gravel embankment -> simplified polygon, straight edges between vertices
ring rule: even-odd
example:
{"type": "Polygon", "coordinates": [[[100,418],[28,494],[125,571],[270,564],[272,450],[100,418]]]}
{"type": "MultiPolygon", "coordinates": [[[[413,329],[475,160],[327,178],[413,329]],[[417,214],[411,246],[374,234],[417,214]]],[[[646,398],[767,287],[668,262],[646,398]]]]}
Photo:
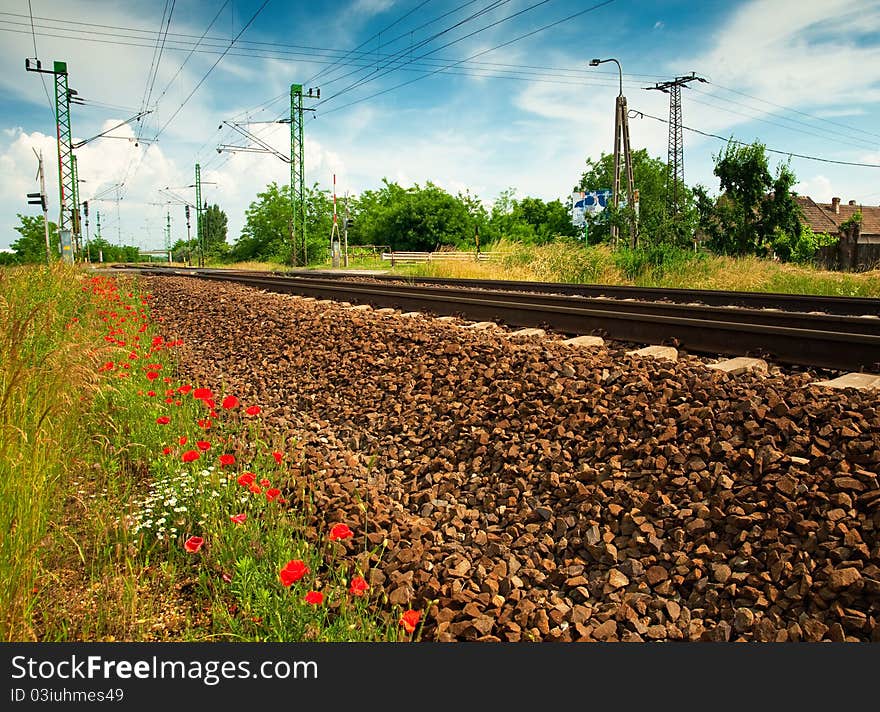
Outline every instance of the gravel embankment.
{"type": "Polygon", "coordinates": [[[425,628],[426,640],[638,640],[880,641],[880,395],[809,388],[809,374],[731,376],[706,369],[695,358],[672,362],[631,359],[612,349],[580,350],[556,342],[520,341],[429,319],[379,315],[230,285],[179,278],[148,279],[166,338],[183,337],[183,368],[194,383],[255,398],[278,433],[296,441],[303,464],[299,478],[310,481],[319,520],[348,522],[388,548],[370,563],[369,581],[386,589],[391,603],[415,607],[439,600],[425,628]]]}

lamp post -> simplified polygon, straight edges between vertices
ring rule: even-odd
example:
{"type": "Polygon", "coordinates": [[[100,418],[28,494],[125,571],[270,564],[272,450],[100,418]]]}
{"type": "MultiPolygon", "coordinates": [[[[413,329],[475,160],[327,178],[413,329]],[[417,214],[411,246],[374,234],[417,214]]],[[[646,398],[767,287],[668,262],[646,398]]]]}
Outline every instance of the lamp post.
{"type": "MultiPolygon", "coordinates": [[[[595,58],[590,61],[589,66],[595,67],[603,63],[613,62],[617,65],[619,73],[619,93],[616,100],[614,139],[614,176],[612,190],[612,202],[616,210],[619,206],[620,194],[621,152],[626,166],[627,178],[627,204],[632,213],[630,220],[630,246],[635,249],[638,240],[637,223],[634,217],[636,208],[634,200],[634,183],[628,121],[627,101],[623,94],[622,79],[622,69],[618,60],[614,58],[602,59],[595,58]]],[[[611,230],[612,243],[617,244],[618,236],[618,227],[612,223],[611,230]]]]}

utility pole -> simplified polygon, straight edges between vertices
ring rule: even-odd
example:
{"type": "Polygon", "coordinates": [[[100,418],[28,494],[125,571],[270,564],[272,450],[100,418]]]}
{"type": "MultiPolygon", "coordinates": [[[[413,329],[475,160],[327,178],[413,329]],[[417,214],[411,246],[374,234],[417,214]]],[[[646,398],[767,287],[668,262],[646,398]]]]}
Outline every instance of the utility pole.
{"type": "Polygon", "coordinates": [[[668,153],[666,199],[666,212],[668,217],[673,217],[679,213],[680,206],[679,186],[684,187],[684,162],[681,103],[681,87],[692,81],[706,82],[707,80],[692,73],[690,75],[680,76],[665,82],[658,82],[652,87],[644,87],[649,90],[658,90],[670,95],[668,146],[668,153]]]}
{"type": "Polygon", "coordinates": [[[187,231],[187,248],[186,253],[187,265],[191,267],[191,236],[190,207],[188,203],[185,206],[185,215],[187,231]]]}
{"type": "Polygon", "coordinates": [[[40,182],[40,192],[27,194],[29,204],[38,204],[42,207],[44,222],[44,230],[47,264],[51,264],[51,251],[49,235],[48,218],[48,207],[45,189],[45,181],[44,177],[42,153],[32,148],[38,160],[38,171],[37,176],[40,182]]]}
{"type": "MultiPolygon", "coordinates": [[[[630,221],[630,246],[634,249],[638,243],[638,225],[635,216],[634,184],[628,118],[627,102],[622,90],[622,69],[618,60],[613,58],[607,59],[592,59],[588,65],[595,67],[602,63],[613,62],[617,65],[619,73],[619,93],[616,100],[614,151],[614,176],[612,188],[612,201],[616,210],[619,206],[620,198],[621,162],[625,163],[627,179],[627,205],[631,212],[630,221]]],[[[617,244],[619,231],[617,225],[611,224],[611,235],[613,243],[617,244]]]]}
{"type": "MultiPolygon", "coordinates": [[[[101,238],[101,220],[100,211],[96,211],[96,237],[100,242],[101,238]]],[[[103,263],[103,253],[101,248],[99,248],[99,262],[103,263]]]]}
{"type": "Polygon", "coordinates": [[[201,189],[200,164],[196,163],[195,166],[196,220],[196,226],[197,240],[199,252],[198,267],[204,267],[203,223],[202,216],[201,189]]]}
{"type": "Polygon", "coordinates": [[[89,243],[89,202],[84,200],[82,204],[85,221],[85,258],[86,262],[91,262],[90,248],[89,243]]]}
{"type": "Polygon", "coordinates": [[[348,230],[350,222],[349,199],[348,191],[346,191],[345,198],[345,214],[343,238],[344,250],[343,264],[345,268],[349,268],[348,239],[348,230]]]}
{"type": "Polygon", "coordinates": [[[71,150],[72,186],[72,241],[75,259],[82,259],[81,228],[81,219],[79,197],[79,184],[77,163],[77,159],[71,150]]]}
{"type": "Polygon", "coordinates": [[[334,172],[333,177],[333,219],[330,238],[331,246],[331,264],[333,269],[338,269],[340,265],[340,238],[337,217],[336,192],[336,177],[334,172]]]}
{"type": "Polygon", "coordinates": [[[165,241],[165,249],[168,254],[168,262],[171,263],[171,222],[170,211],[166,210],[166,218],[165,241]]]}

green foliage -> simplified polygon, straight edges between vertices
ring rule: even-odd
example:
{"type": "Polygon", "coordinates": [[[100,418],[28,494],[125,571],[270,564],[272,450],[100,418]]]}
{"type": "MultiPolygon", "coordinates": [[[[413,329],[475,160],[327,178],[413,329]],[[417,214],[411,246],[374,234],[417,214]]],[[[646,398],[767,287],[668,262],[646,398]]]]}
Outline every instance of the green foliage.
{"type": "MultiPolygon", "coordinates": [[[[659,158],[651,158],[645,148],[632,153],[634,187],[639,190],[639,239],[642,244],[651,245],[663,243],[686,247],[691,244],[697,224],[697,213],[694,192],[681,182],[677,187],[681,213],[671,217],[667,215],[666,204],[668,168],[666,162],[659,158]]],[[[592,191],[612,188],[614,171],[613,155],[603,153],[598,160],[587,159],[586,168],[577,187],[580,190],[592,191]]],[[[591,244],[609,241],[611,224],[617,224],[621,230],[627,229],[631,214],[628,207],[622,207],[616,211],[610,206],[596,217],[588,216],[588,239],[591,244]]]]}
{"type": "Polygon", "coordinates": [[[681,268],[691,262],[702,258],[701,254],[696,254],[692,251],[668,244],[659,243],[652,245],[643,246],[633,249],[624,247],[614,252],[614,263],[624,274],[629,279],[635,279],[650,272],[654,278],[660,278],[664,273],[681,268]]]}
{"type": "Polygon", "coordinates": [[[559,200],[546,202],[538,198],[526,197],[521,200],[515,200],[515,190],[511,188],[502,192],[492,208],[487,234],[494,238],[506,238],[529,244],[545,244],[561,236],[577,237],[580,231],[571,223],[570,209],[559,200]]]}
{"type": "Polygon", "coordinates": [[[775,243],[791,254],[799,253],[795,246],[801,236],[801,215],[792,189],[797,179],[787,164],[779,164],[774,178],[769,169],[765,147],[758,142],[743,146],[730,141],[724,151],[715,156],[716,164],[714,172],[719,179],[722,195],[713,202],[702,187],[697,189],[697,203],[701,227],[707,236],[710,249],[723,254],[738,255],[751,254],[766,255],[775,243]]]}
{"type": "MultiPolygon", "coordinates": [[[[292,248],[291,241],[293,212],[289,186],[278,186],[274,181],[251,203],[245,214],[246,222],[241,234],[228,255],[232,261],[244,261],[259,260],[286,263],[292,262],[292,248]]],[[[305,190],[307,250],[309,263],[324,261],[329,251],[329,240],[332,223],[332,201],[328,192],[319,190],[317,184],[305,190]]]]}
{"type": "Polygon", "coordinates": [[[809,263],[815,256],[818,250],[822,247],[833,245],[839,240],[839,236],[833,236],[826,233],[815,233],[806,225],[801,225],[795,239],[790,234],[781,230],[777,230],[771,242],[772,249],[778,258],[785,262],[793,262],[801,264],[809,263]]]}
{"type": "Polygon", "coordinates": [[[99,262],[102,258],[104,262],[136,262],[141,260],[140,250],[137,246],[117,245],[113,244],[101,237],[93,237],[84,248],[90,262],[99,262]]]}
{"type": "Polygon", "coordinates": [[[431,182],[422,187],[417,184],[407,189],[383,178],[383,187],[377,191],[364,191],[355,202],[355,224],[349,235],[349,244],[387,245],[398,251],[433,251],[445,245],[472,248],[475,229],[485,218],[473,197],[457,198],[431,182]]]}
{"type": "MultiPolygon", "coordinates": [[[[16,214],[22,224],[13,228],[21,234],[20,238],[11,244],[14,256],[5,259],[7,264],[35,264],[47,262],[45,239],[44,219],[43,215],[35,216],[16,214]]],[[[52,260],[60,257],[60,237],[57,224],[49,221],[49,235],[52,260]]]]}
{"type": "Polygon", "coordinates": [[[228,221],[225,212],[221,210],[217,204],[209,206],[203,211],[202,216],[206,255],[213,256],[222,256],[228,251],[229,247],[227,243],[227,225],[228,221]]]}

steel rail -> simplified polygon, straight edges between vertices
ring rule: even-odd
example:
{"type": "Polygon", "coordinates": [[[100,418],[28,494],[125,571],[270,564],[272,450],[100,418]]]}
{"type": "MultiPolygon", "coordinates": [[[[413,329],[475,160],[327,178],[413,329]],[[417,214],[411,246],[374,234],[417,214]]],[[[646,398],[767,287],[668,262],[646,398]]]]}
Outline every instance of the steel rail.
{"type": "MultiPolygon", "coordinates": [[[[665,301],[679,303],[699,303],[712,306],[735,306],[751,308],[775,308],[787,311],[820,312],[831,314],[859,316],[864,315],[880,316],[880,298],[808,295],[762,292],[748,292],[667,288],[503,280],[462,279],[433,277],[411,277],[387,275],[375,275],[368,278],[382,282],[401,281],[416,284],[469,287],[490,290],[513,291],[533,293],[575,295],[587,297],[604,297],[618,299],[633,299],[641,301],[665,301]]],[[[351,279],[350,275],[316,271],[308,274],[328,278],[351,279]]]]}
{"type": "Polygon", "coordinates": [[[691,352],[733,355],[757,355],[782,363],[815,366],[839,370],[880,369],[880,340],[874,320],[806,314],[789,315],[771,311],[723,309],[699,306],[631,302],[597,303],[556,296],[499,293],[481,290],[455,290],[424,287],[391,287],[375,284],[215,270],[151,269],[139,270],[151,274],[180,275],[204,279],[234,282],[276,292],[433,313],[439,315],[454,315],[473,320],[502,322],[510,326],[539,327],[566,334],[601,334],[611,339],[648,344],[672,343],[691,352]],[[785,325],[785,319],[793,316],[801,326],[785,325]],[[665,313],[650,313],[657,306],[665,313]],[[680,307],[674,315],[668,307],[680,307]],[[813,323],[813,328],[803,328],[804,323],[813,323]]]}

